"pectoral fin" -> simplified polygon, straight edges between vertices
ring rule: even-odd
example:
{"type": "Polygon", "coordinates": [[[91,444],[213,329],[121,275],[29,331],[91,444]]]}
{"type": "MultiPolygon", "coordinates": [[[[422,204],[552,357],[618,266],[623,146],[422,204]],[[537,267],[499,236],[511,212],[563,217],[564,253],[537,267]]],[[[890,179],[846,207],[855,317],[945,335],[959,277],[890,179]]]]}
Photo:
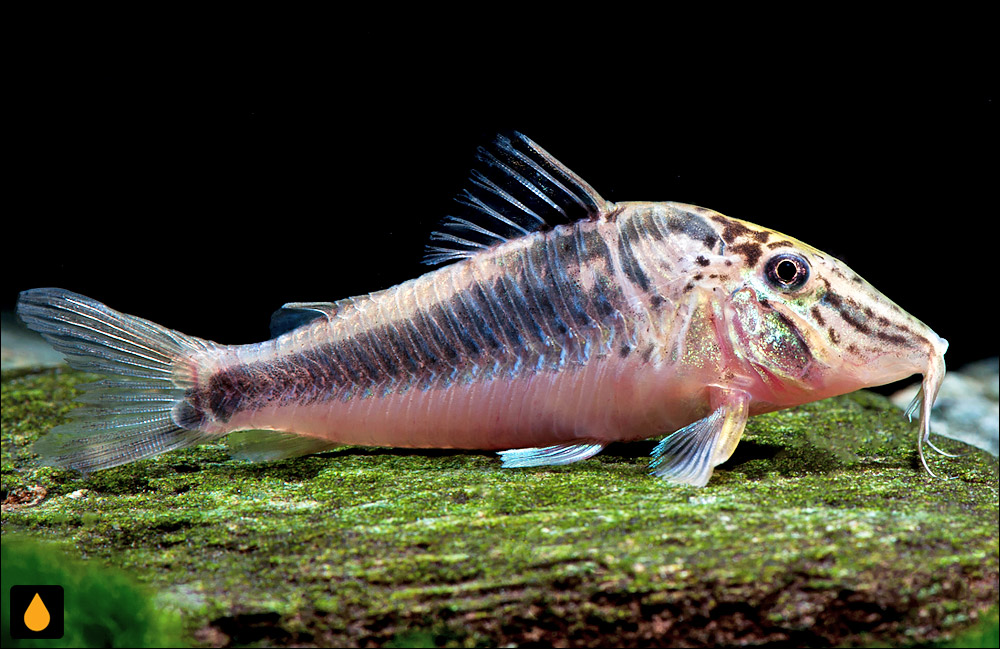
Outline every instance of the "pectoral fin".
{"type": "Polygon", "coordinates": [[[661,441],[653,451],[652,474],[678,484],[687,484],[700,487],[706,485],[713,472],[714,468],[731,457],[742,435],[749,413],[750,396],[742,391],[720,389],[713,397],[713,404],[717,406],[710,415],[673,433],[661,441]]]}
{"type": "Polygon", "coordinates": [[[583,443],[566,443],[547,447],[515,449],[499,452],[502,459],[502,468],[519,468],[549,465],[563,465],[586,459],[599,453],[606,444],[588,441],[583,443]]]}

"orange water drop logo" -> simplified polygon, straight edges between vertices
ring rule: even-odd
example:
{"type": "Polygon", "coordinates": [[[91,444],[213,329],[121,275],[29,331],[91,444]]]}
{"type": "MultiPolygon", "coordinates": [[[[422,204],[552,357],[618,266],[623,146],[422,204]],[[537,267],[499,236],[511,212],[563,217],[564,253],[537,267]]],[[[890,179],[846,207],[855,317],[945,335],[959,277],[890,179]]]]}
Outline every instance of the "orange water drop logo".
{"type": "Polygon", "coordinates": [[[24,614],[24,622],[28,629],[35,632],[39,632],[45,629],[49,624],[51,619],[49,611],[45,606],[39,594],[36,592],[24,614]]]}

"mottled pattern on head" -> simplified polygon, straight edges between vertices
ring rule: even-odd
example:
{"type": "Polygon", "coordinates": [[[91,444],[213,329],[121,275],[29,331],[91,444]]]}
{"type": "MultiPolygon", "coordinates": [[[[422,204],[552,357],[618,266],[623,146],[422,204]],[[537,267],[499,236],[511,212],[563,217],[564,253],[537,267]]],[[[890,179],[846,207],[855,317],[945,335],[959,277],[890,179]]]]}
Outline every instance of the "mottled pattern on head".
{"type": "MultiPolygon", "coordinates": [[[[807,393],[817,398],[896,381],[917,373],[923,373],[921,443],[929,441],[929,409],[944,374],[943,356],[949,344],[924,324],[898,306],[841,261],[790,236],[701,207],[675,203],[616,204],[619,231],[636,261],[634,270],[628,260],[623,264],[634,288],[646,295],[650,308],[669,306],[674,315],[662,329],[675,339],[664,340],[665,358],[707,366],[730,352],[749,366],[775,392],[774,399],[799,403],[807,393]],[[732,349],[705,348],[707,309],[716,309],[713,322],[724,321],[732,349]],[[682,326],[677,325],[678,316],[686,319],[682,326]],[[721,299],[725,307],[712,306],[721,299]],[[680,339],[677,331],[688,332],[680,339]]],[[[767,410],[767,405],[758,405],[754,411],[767,410]]],[[[786,404],[776,400],[776,408],[786,404]]]]}
{"type": "Polygon", "coordinates": [[[651,306],[661,306],[696,289],[732,297],[738,290],[752,290],[752,297],[762,308],[777,310],[793,324],[822,362],[846,368],[853,366],[875,380],[880,372],[886,374],[885,382],[894,381],[909,370],[925,368],[929,356],[943,355],[947,344],[921,322],[907,313],[840,261],[792,237],[700,207],[675,203],[618,204],[619,248],[625,275],[638,290],[648,293],[651,306]],[[769,281],[766,269],[776,258],[805,261],[806,281],[792,288],[769,281]]]}

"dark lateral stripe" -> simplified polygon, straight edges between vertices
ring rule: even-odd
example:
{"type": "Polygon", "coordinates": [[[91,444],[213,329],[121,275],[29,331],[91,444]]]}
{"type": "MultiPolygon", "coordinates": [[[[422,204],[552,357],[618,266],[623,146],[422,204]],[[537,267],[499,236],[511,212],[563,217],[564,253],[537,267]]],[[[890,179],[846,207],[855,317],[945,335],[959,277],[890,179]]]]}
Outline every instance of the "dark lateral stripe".
{"type": "Polygon", "coordinates": [[[539,323],[549,336],[558,341],[562,341],[564,336],[569,329],[565,322],[558,315],[549,292],[548,279],[540,274],[545,268],[544,252],[540,256],[537,244],[530,247],[524,257],[526,263],[524,269],[516,279],[530,303],[534,305],[537,314],[539,323]]]}
{"type": "Polygon", "coordinates": [[[619,287],[609,278],[602,276],[597,276],[593,289],[589,292],[589,297],[595,308],[595,314],[599,322],[603,323],[621,314],[621,306],[624,301],[619,287]]]}
{"type": "Polygon", "coordinates": [[[364,384],[373,384],[378,381],[380,370],[364,349],[354,337],[338,342],[337,347],[342,350],[349,363],[353,364],[361,375],[359,383],[364,384]]]}
{"type": "Polygon", "coordinates": [[[373,331],[367,330],[356,333],[354,338],[368,355],[378,368],[376,375],[380,378],[395,378],[398,374],[398,367],[394,358],[385,348],[379,337],[375,336],[373,331]]]}
{"type": "Polygon", "coordinates": [[[365,380],[367,376],[359,364],[348,351],[345,345],[341,344],[332,344],[324,347],[325,353],[335,358],[338,365],[343,368],[349,378],[349,382],[355,384],[359,384],[365,380]]]}
{"type": "Polygon", "coordinates": [[[569,328],[556,311],[552,296],[546,286],[535,277],[530,274],[526,274],[521,277],[524,293],[535,306],[535,314],[540,324],[547,334],[547,339],[554,339],[557,343],[562,341],[569,328]]]}
{"type": "MultiPolygon", "coordinates": [[[[228,368],[213,375],[202,390],[193,392],[188,396],[194,410],[200,411],[207,408],[217,421],[228,421],[236,412],[259,409],[276,402],[310,403],[348,394],[356,387],[369,387],[392,384],[407,384],[423,371],[443,371],[455,366],[459,355],[443,335],[437,345],[440,349],[450,350],[455,357],[450,364],[444,353],[433,352],[427,335],[419,330],[436,331],[427,320],[412,322],[405,319],[354,334],[351,338],[303,350],[299,353],[269,361],[260,361],[228,368]],[[401,327],[405,335],[398,332],[401,327]]],[[[441,317],[448,317],[448,308],[440,308],[441,317]]],[[[456,335],[459,341],[467,340],[462,335],[456,335]]],[[[470,316],[466,309],[462,317],[470,316]]]]}
{"type": "Polygon", "coordinates": [[[439,358],[437,354],[433,351],[428,343],[426,336],[420,332],[414,321],[410,319],[403,319],[400,323],[404,337],[409,341],[409,347],[413,354],[415,360],[420,368],[426,367],[433,368],[437,366],[439,358]]]}
{"type": "Polygon", "coordinates": [[[382,329],[385,335],[384,340],[387,346],[397,359],[399,365],[407,375],[411,375],[419,369],[420,365],[411,351],[414,347],[406,341],[401,333],[395,321],[389,321],[382,329]]]}
{"type": "MultiPolygon", "coordinates": [[[[591,272],[594,280],[591,290],[585,292],[588,304],[587,311],[593,320],[599,323],[604,323],[620,315],[620,309],[623,308],[624,300],[620,286],[613,280],[614,264],[610,248],[605,240],[597,230],[582,224],[577,227],[578,231],[577,242],[580,265],[589,267],[587,271],[581,268],[580,273],[591,272]]],[[[580,291],[584,293],[583,287],[578,287],[580,291]]]]}
{"type": "Polygon", "coordinates": [[[340,364],[336,355],[332,353],[331,345],[314,350],[312,355],[316,360],[318,382],[316,386],[319,390],[319,396],[329,395],[349,385],[346,369],[340,364]]]}
{"type": "Polygon", "coordinates": [[[525,325],[524,331],[542,346],[546,344],[548,334],[535,316],[537,311],[533,304],[520,288],[519,283],[505,273],[500,280],[504,287],[504,292],[511,300],[514,307],[513,312],[518,315],[525,325]]]}
{"type": "Polygon", "coordinates": [[[666,236],[662,229],[657,222],[656,211],[651,207],[647,207],[633,213],[632,220],[641,236],[656,241],[662,241],[666,236]]]}
{"type": "Polygon", "coordinates": [[[584,275],[595,272],[594,269],[590,269],[587,264],[588,254],[586,240],[583,227],[579,226],[574,229],[575,236],[572,247],[575,258],[572,262],[568,261],[574,265],[575,278],[569,282],[575,294],[576,303],[583,312],[589,324],[586,326],[594,326],[601,318],[597,315],[600,308],[594,299],[593,291],[585,291],[582,284],[584,275]]]}
{"type": "Polygon", "coordinates": [[[209,379],[205,392],[207,398],[203,400],[212,414],[217,420],[227,422],[241,407],[244,399],[244,395],[250,393],[253,388],[248,379],[245,368],[241,367],[235,367],[218,372],[209,379]]]}
{"type": "Polygon", "coordinates": [[[482,352],[482,347],[475,339],[468,328],[464,326],[467,316],[461,313],[461,302],[454,298],[450,301],[440,305],[441,311],[446,317],[457,340],[462,346],[455,345],[460,352],[464,348],[464,353],[471,358],[478,358],[482,352]],[[455,311],[457,306],[460,311],[455,311]]]}
{"type": "Polygon", "coordinates": [[[458,315],[464,312],[465,316],[461,320],[472,325],[467,328],[475,338],[480,348],[486,354],[499,352],[502,348],[503,344],[496,334],[492,326],[487,320],[488,306],[477,299],[474,293],[467,290],[461,290],[456,293],[452,300],[454,307],[454,312],[458,315]]]}
{"type": "Polygon", "coordinates": [[[309,358],[285,359],[268,363],[263,361],[227,368],[213,374],[202,389],[189,391],[188,398],[194,408],[201,411],[206,408],[217,421],[227,422],[238,412],[249,409],[258,409],[272,402],[288,398],[306,401],[321,397],[331,390],[339,377],[339,370],[321,360],[326,355],[316,351],[309,358]]]}
{"type": "MultiPolygon", "coordinates": [[[[306,403],[333,398],[344,399],[372,393],[372,388],[405,390],[416,384],[429,385],[428,378],[454,376],[453,369],[467,377],[500,361],[506,367],[541,367],[580,357],[591,349],[610,349],[595,332],[611,323],[615,328],[614,352],[620,351],[619,337],[628,338],[628,323],[620,327],[625,300],[622,288],[614,279],[614,259],[605,240],[595,231],[567,227],[507,253],[501,274],[484,281],[481,277],[456,289],[454,280],[440,284],[435,297],[434,286],[422,285],[419,291],[391,296],[397,309],[411,308],[409,317],[395,317],[396,311],[381,309],[358,316],[344,338],[288,354],[222,370],[189,396],[193,413],[211,413],[218,421],[227,421],[237,412],[260,408],[277,402],[306,403]]],[[[633,241],[653,235],[631,225],[627,236],[633,241]]],[[[626,243],[626,257],[634,258],[630,245],[626,243]]],[[[645,274],[636,262],[633,272],[645,274]]]]}
{"type": "Polygon", "coordinates": [[[604,266],[609,272],[613,266],[611,251],[607,243],[598,231],[592,227],[581,224],[576,228],[579,233],[578,240],[581,264],[599,265],[594,262],[602,261],[604,266]]]}
{"type": "Polygon", "coordinates": [[[620,231],[618,246],[620,262],[623,272],[630,281],[644,291],[648,291],[650,287],[649,280],[636,258],[632,248],[631,241],[637,238],[638,234],[635,230],[634,224],[629,221],[620,231]]]}
{"type": "Polygon", "coordinates": [[[575,235],[571,233],[554,237],[546,251],[552,274],[552,283],[558,295],[559,301],[563,308],[562,313],[564,319],[573,330],[583,330],[590,326],[591,321],[582,304],[583,300],[578,284],[578,279],[571,277],[571,272],[580,273],[577,263],[578,256],[575,251],[574,239],[575,235]],[[568,270],[572,267],[573,271],[568,270]]]}
{"type": "Polygon", "coordinates": [[[470,288],[470,292],[475,302],[480,305],[484,316],[490,324],[496,334],[502,349],[518,355],[522,353],[524,343],[514,319],[508,316],[501,309],[502,301],[492,291],[489,286],[485,286],[477,278],[470,288]]]}
{"type": "Polygon", "coordinates": [[[596,322],[603,323],[619,315],[621,306],[624,301],[620,288],[612,279],[614,265],[609,246],[600,233],[593,229],[584,230],[580,226],[580,234],[578,238],[581,263],[590,267],[589,272],[593,273],[594,282],[592,288],[586,294],[589,304],[588,311],[596,322]]]}
{"type": "Polygon", "coordinates": [[[427,308],[418,308],[415,312],[415,327],[421,339],[427,346],[433,357],[453,367],[459,356],[458,352],[448,339],[445,333],[429,314],[427,308]]]}
{"type": "Polygon", "coordinates": [[[463,355],[476,356],[481,351],[479,347],[462,326],[460,321],[456,321],[455,315],[447,305],[441,304],[434,304],[428,310],[430,316],[439,326],[446,337],[446,341],[454,346],[459,358],[463,355]]]}
{"type": "Polygon", "coordinates": [[[291,386],[290,392],[297,397],[309,396],[319,388],[326,385],[328,378],[333,379],[334,368],[322,357],[318,354],[318,350],[312,349],[299,355],[300,361],[295,369],[287,362],[269,364],[270,371],[268,378],[271,384],[283,384],[291,386]]]}

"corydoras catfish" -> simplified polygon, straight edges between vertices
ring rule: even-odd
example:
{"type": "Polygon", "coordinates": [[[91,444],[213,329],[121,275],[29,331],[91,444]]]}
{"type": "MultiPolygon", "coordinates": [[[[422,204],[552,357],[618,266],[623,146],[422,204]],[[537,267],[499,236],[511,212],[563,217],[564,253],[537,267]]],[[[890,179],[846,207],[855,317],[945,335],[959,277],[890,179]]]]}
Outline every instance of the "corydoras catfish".
{"type": "Polygon", "coordinates": [[[946,342],[839,261],[789,236],[700,207],[672,202],[611,202],[525,136],[516,133],[479,148],[476,165],[453,213],[432,236],[426,262],[446,265],[386,290],[334,302],[288,303],[272,316],[272,339],[258,344],[224,345],[185,335],[60,288],[22,292],[17,311],[26,324],[46,337],[73,367],[109,376],[88,387],[71,422],[58,427],[34,445],[46,463],[91,472],[215,439],[236,431],[256,431],[237,449],[242,457],[261,460],[297,456],[345,444],[499,450],[504,468],[565,464],[590,458],[610,443],[669,434],[655,449],[651,472],[672,482],[705,486],[715,467],[732,456],[749,417],[923,373],[922,389],[907,414],[920,407],[919,450],[929,441],[930,409],[944,377],[946,342]]]}

